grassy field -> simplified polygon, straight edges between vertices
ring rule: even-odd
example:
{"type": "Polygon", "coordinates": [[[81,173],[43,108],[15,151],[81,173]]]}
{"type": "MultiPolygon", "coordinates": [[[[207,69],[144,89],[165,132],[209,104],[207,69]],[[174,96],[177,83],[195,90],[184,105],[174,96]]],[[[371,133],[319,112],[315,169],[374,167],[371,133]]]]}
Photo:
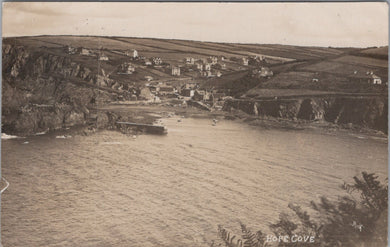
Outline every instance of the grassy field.
{"type": "Polygon", "coordinates": [[[388,47],[380,47],[378,48],[372,48],[366,49],[360,52],[360,53],[364,54],[373,55],[383,55],[387,56],[388,54],[388,47]]]}
{"type": "Polygon", "coordinates": [[[244,44],[234,44],[234,48],[235,47],[256,53],[273,56],[290,58],[299,60],[306,59],[314,59],[332,56],[339,55],[343,53],[343,52],[336,49],[331,48],[313,47],[304,47],[281,45],[266,45],[244,44]]]}
{"type": "Polygon", "coordinates": [[[359,56],[345,56],[335,59],[336,62],[340,62],[350,64],[356,65],[360,65],[376,67],[387,68],[388,66],[388,61],[386,60],[372,58],[359,56]]]}

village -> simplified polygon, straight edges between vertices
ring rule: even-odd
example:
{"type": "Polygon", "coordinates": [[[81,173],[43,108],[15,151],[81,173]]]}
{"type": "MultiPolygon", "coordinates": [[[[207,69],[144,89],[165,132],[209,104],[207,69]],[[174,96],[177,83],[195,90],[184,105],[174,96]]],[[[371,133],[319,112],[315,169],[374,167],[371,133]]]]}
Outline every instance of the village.
{"type": "MultiPolygon", "coordinates": [[[[211,86],[215,82],[224,82],[238,74],[246,73],[259,82],[273,81],[274,73],[272,67],[298,61],[263,55],[244,56],[238,57],[234,56],[228,57],[222,55],[218,56],[213,55],[205,56],[178,56],[166,59],[159,56],[151,56],[149,51],[146,56],[140,51],[130,48],[125,50],[100,48],[94,49],[68,45],[63,47],[68,56],[81,56],[98,62],[100,68],[97,72],[95,84],[100,87],[108,88],[116,91],[125,93],[129,97],[117,99],[121,101],[160,103],[168,99],[182,99],[184,107],[189,101],[200,103],[195,105],[205,109],[222,109],[224,100],[234,98],[229,89],[211,86]]],[[[356,83],[365,84],[373,86],[387,84],[371,70],[352,70],[342,79],[352,84],[356,83]]],[[[311,85],[320,84],[321,80],[317,72],[312,74],[310,78],[306,78],[311,85]]]]}
{"type": "Polygon", "coordinates": [[[273,76],[273,72],[267,65],[279,61],[261,56],[244,56],[240,58],[235,57],[213,56],[199,58],[189,57],[183,57],[174,61],[171,60],[167,61],[160,57],[145,57],[138,51],[134,49],[123,51],[116,50],[106,51],[105,49],[95,50],[84,48],[77,48],[70,46],[65,46],[65,50],[68,55],[79,55],[93,58],[98,60],[100,64],[108,63],[119,56],[126,57],[125,61],[117,65],[114,71],[107,73],[102,66],[97,77],[96,84],[101,87],[108,87],[115,90],[129,92],[131,95],[130,99],[133,101],[146,101],[150,103],[161,103],[162,100],[175,98],[184,100],[184,105],[188,100],[204,102],[204,106],[218,109],[222,106],[221,101],[227,98],[232,98],[224,90],[214,89],[209,89],[203,86],[205,81],[220,78],[228,77],[230,74],[249,70],[252,76],[263,79],[268,79],[273,76]],[[109,52],[113,57],[106,56],[109,52]],[[144,75],[140,78],[140,74],[144,75]]]}

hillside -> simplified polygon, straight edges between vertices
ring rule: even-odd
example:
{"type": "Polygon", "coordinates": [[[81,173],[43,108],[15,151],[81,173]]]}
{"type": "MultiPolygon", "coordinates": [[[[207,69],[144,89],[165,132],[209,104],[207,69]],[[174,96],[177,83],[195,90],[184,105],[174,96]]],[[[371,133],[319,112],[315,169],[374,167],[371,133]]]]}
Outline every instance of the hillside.
{"type": "MultiPolygon", "coordinates": [[[[353,48],[348,49],[316,47],[304,47],[280,45],[235,44],[177,40],[150,39],[144,38],[69,36],[39,36],[35,37],[6,38],[3,43],[27,47],[32,51],[36,50],[50,54],[69,58],[78,63],[82,64],[91,69],[93,73],[102,74],[101,69],[119,83],[125,84],[145,81],[145,76],[150,76],[157,80],[165,80],[175,78],[171,76],[170,70],[166,68],[156,68],[156,66],[138,66],[137,72],[131,75],[123,76],[117,76],[116,70],[119,65],[130,60],[124,53],[125,51],[135,49],[145,58],[160,57],[166,65],[184,66],[186,57],[192,57],[196,60],[205,60],[211,56],[226,57],[222,71],[222,75],[226,74],[225,79],[229,81],[228,75],[235,74],[234,72],[256,68],[256,66],[246,66],[239,63],[242,57],[256,56],[263,57],[266,65],[272,69],[276,75],[281,72],[281,76],[262,86],[269,87],[279,86],[300,88],[299,87],[326,90],[345,90],[344,79],[353,74],[362,75],[368,71],[372,72],[382,78],[382,81],[387,82],[387,47],[361,49],[353,48]],[[69,55],[64,50],[64,46],[81,47],[89,49],[96,53],[103,52],[110,60],[97,63],[96,57],[88,57],[77,54],[69,55]],[[300,80],[308,76],[318,80],[320,85],[307,85],[306,80],[300,80]],[[296,78],[291,78],[291,83],[285,81],[292,71],[299,72],[296,78]],[[340,84],[341,86],[332,86],[326,87],[330,80],[334,84],[340,84]]],[[[181,77],[189,77],[205,81],[194,73],[194,68],[182,69],[181,77]]]]}
{"type": "Polygon", "coordinates": [[[256,96],[262,94],[263,89],[273,89],[318,90],[328,92],[368,93],[374,93],[387,94],[388,70],[387,47],[364,49],[359,50],[353,49],[334,56],[295,62],[284,65],[271,66],[275,73],[273,77],[266,80],[261,81],[258,86],[248,91],[248,95],[256,96]],[[382,85],[375,85],[367,82],[371,73],[381,78],[382,85]]]}
{"type": "Polygon", "coordinates": [[[13,133],[24,131],[28,134],[86,123],[91,114],[92,109],[113,101],[147,99],[153,97],[178,97],[182,88],[191,84],[195,85],[192,89],[200,90],[197,96],[210,92],[219,97],[230,96],[237,98],[260,98],[285,97],[308,95],[322,95],[340,93],[369,93],[387,96],[387,72],[388,68],[387,47],[360,49],[355,48],[305,47],[278,45],[238,44],[141,38],[72,36],[39,36],[33,37],[3,38],[3,71],[2,99],[3,129],[13,133]],[[381,85],[368,83],[367,78],[375,76],[381,81],[381,85]],[[143,89],[161,88],[166,91],[148,93],[141,93],[143,89]]]}

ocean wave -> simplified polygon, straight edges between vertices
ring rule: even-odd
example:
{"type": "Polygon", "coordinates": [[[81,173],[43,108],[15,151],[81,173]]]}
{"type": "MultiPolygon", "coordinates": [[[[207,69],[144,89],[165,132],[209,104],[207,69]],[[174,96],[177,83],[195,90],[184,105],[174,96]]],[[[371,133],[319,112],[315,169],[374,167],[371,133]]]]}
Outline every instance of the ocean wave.
{"type": "Polygon", "coordinates": [[[13,135],[9,135],[5,133],[2,133],[1,135],[1,139],[4,140],[11,139],[22,138],[24,137],[21,137],[13,135]]]}

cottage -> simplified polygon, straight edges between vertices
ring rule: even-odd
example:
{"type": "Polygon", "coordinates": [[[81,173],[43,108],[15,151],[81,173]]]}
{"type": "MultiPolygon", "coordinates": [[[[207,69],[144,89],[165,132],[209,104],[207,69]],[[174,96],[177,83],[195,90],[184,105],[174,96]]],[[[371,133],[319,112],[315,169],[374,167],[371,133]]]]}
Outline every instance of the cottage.
{"type": "Polygon", "coordinates": [[[244,66],[248,66],[249,62],[249,59],[245,57],[243,57],[242,60],[242,62],[244,66]]]}
{"type": "Polygon", "coordinates": [[[218,63],[218,58],[215,56],[211,56],[210,58],[212,66],[213,65],[214,65],[218,63]]]}
{"type": "Polygon", "coordinates": [[[371,74],[370,77],[370,83],[378,85],[381,85],[382,83],[382,81],[380,77],[375,75],[376,74],[371,74]]]}
{"type": "Polygon", "coordinates": [[[127,68],[127,74],[131,74],[135,72],[135,67],[131,64],[129,64],[127,68]]]}
{"type": "Polygon", "coordinates": [[[82,48],[80,54],[85,56],[89,56],[93,55],[92,51],[88,50],[90,49],[82,48]]]}
{"type": "Polygon", "coordinates": [[[202,71],[203,69],[203,64],[201,63],[197,63],[196,65],[198,70],[202,71]]]}
{"type": "Polygon", "coordinates": [[[271,69],[267,67],[261,67],[260,71],[259,72],[260,77],[268,77],[273,76],[273,71],[269,70],[271,69]]]}
{"type": "Polygon", "coordinates": [[[172,69],[171,74],[174,76],[180,76],[180,67],[173,66],[172,69]]]}
{"type": "Polygon", "coordinates": [[[183,89],[195,89],[197,87],[197,83],[193,82],[190,82],[186,83],[183,87],[183,89]]]}
{"type": "Polygon", "coordinates": [[[161,65],[162,63],[162,59],[159,57],[153,57],[152,60],[154,65],[161,65]]]}
{"type": "Polygon", "coordinates": [[[207,63],[205,66],[205,70],[208,71],[212,70],[211,69],[211,64],[207,63]]]}
{"type": "Polygon", "coordinates": [[[99,58],[100,61],[107,61],[110,59],[103,53],[102,53],[99,58]]]}
{"type": "Polygon", "coordinates": [[[135,67],[130,63],[124,63],[120,65],[118,70],[118,74],[133,74],[131,73],[135,72],[135,67]]]}
{"type": "Polygon", "coordinates": [[[152,60],[151,62],[148,58],[147,60],[145,60],[144,64],[147,66],[151,66],[152,64],[152,60]]]}
{"type": "Polygon", "coordinates": [[[66,49],[67,53],[71,55],[78,53],[77,52],[77,48],[75,48],[71,46],[67,46],[66,49]]]}
{"type": "Polygon", "coordinates": [[[138,56],[138,51],[134,49],[133,52],[133,58],[138,58],[139,54],[138,56]]]}
{"type": "Polygon", "coordinates": [[[211,77],[212,75],[211,71],[201,71],[201,76],[204,77],[211,77]]]}
{"type": "Polygon", "coordinates": [[[186,60],[186,64],[194,64],[195,63],[195,59],[191,57],[187,57],[186,60]]]}
{"type": "Polygon", "coordinates": [[[221,77],[222,75],[223,74],[219,71],[216,71],[216,75],[217,77],[221,77]]]}

